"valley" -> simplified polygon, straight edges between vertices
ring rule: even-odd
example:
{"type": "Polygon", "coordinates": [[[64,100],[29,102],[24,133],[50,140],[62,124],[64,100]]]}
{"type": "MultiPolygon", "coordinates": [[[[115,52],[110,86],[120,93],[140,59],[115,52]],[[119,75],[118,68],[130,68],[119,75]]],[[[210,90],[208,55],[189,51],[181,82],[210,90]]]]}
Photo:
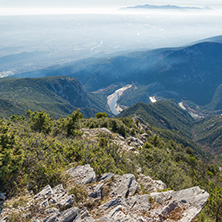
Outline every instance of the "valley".
{"type": "Polygon", "coordinates": [[[168,99],[161,97],[151,96],[147,93],[144,97],[144,90],[148,90],[150,86],[145,88],[135,84],[122,86],[120,85],[112,85],[105,89],[100,90],[93,93],[87,93],[81,83],[76,79],[69,77],[61,77],[30,78],[5,78],[0,80],[0,93],[1,117],[8,118],[13,115],[24,115],[28,109],[40,111],[43,110],[50,113],[53,117],[58,118],[68,115],[78,108],[80,108],[85,117],[93,117],[98,112],[106,112],[110,116],[132,117],[135,115],[141,118],[150,125],[150,130],[154,132],[158,135],[169,140],[172,139],[185,146],[189,146],[194,150],[196,155],[221,165],[222,145],[220,138],[220,129],[221,115],[215,114],[209,112],[204,114],[189,107],[186,102],[177,103],[177,101],[172,99],[168,99]],[[147,103],[136,102],[142,97],[147,103]],[[131,106],[131,101],[136,103],[131,106]],[[137,96],[142,92],[141,97],[137,96]],[[209,124],[213,128],[208,128],[209,124]]]}
{"type": "Polygon", "coordinates": [[[80,108],[85,117],[92,117],[98,112],[105,112],[111,116],[115,115],[126,116],[139,115],[146,121],[157,134],[168,139],[173,139],[180,143],[193,148],[198,155],[206,156],[204,152],[212,153],[207,157],[220,165],[221,148],[220,150],[219,128],[210,132],[204,131],[205,121],[220,122],[222,98],[221,94],[222,72],[221,60],[222,56],[221,43],[222,38],[218,36],[188,46],[176,48],[169,48],[125,54],[102,59],[94,58],[77,61],[73,63],[56,66],[34,72],[24,73],[15,78],[3,78],[0,82],[0,101],[2,105],[1,117],[8,117],[14,114],[24,114],[28,108],[32,110],[44,110],[48,112],[55,118],[69,114],[74,110],[80,108]],[[69,81],[78,83],[78,88],[69,81]],[[112,73],[108,79],[106,73],[112,73]],[[23,78],[28,76],[33,78],[23,78]]]}
{"type": "MultiPolygon", "coordinates": [[[[0,79],[0,130],[1,146],[4,152],[0,153],[0,171],[4,174],[6,179],[0,177],[0,182],[5,192],[13,199],[20,189],[24,191],[29,185],[36,194],[47,186],[55,186],[62,183],[70,185],[71,181],[64,179],[64,174],[70,165],[85,166],[84,164],[91,164],[98,178],[105,173],[112,172],[115,178],[133,173],[131,177],[141,177],[150,175],[166,184],[167,189],[198,189],[190,186],[199,186],[210,194],[206,193],[204,201],[209,200],[197,218],[220,218],[220,214],[214,213],[214,209],[219,209],[211,203],[220,203],[221,185],[222,149],[222,117],[222,68],[221,64],[222,52],[221,36],[207,41],[196,43],[192,45],[176,48],[168,48],[146,51],[141,51],[103,58],[90,58],[51,67],[0,79]],[[29,160],[34,162],[39,166],[36,170],[29,166],[29,160]],[[16,167],[8,158],[11,154],[16,161],[16,167]],[[37,159],[32,152],[38,152],[37,159]],[[16,178],[16,186],[11,178],[16,178]],[[32,175],[34,171],[36,179],[32,175]],[[12,165],[14,170],[10,171],[12,165]],[[40,171],[45,173],[39,175],[40,171]],[[55,169],[51,169],[51,164],[55,169]]],[[[85,194],[83,203],[74,202],[74,196],[70,197],[71,205],[67,208],[74,206],[81,210],[85,205],[89,216],[97,217],[94,213],[99,211],[103,198],[98,202],[85,194]]],[[[84,186],[85,193],[101,185],[96,179],[93,185],[84,186]]],[[[55,213],[55,218],[62,218],[68,210],[60,209],[55,213]]],[[[43,214],[37,214],[22,208],[24,212],[44,220],[43,214]]],[[[13,215],[13,211],[17,212],[17,208],[12,206],[2,213],[13,215]]],[[[144,193],[143,184],[135,194],[137,199],[144,193]]],[[[151,217],[155,218],[154,211],[149,208],[151,217]]],[[[110,198],[112,194],[108,192],[106,198],[110,198]]],[[[36,198],[30,193],[29,199],[36,198]]],[[[127,196],[121,201],[129,201],[127,196]]],[[[36,205],[42,205],[37,200],[36,205]]],[[[68,191],[63,193],[67,197],[68,191]]]]}
{"type": "Polygon", "coordinates": [[[197,105],[200,111],[209,112],[215,112],[221,110],[221,89],[220,84],[222,81],[221,73],[222,69],[221,61],[222,57],[222,50],[221,37],[206,40],[202,42],[187,46],[175,48],[167,48],[123,54],[119,56],[114,56],[102,58],[94,58],[77,61],[67,64],[55,66],[49,68],[17,75],[17,77],[28,77],[61,76],[70,76],[78,79],[83,85],[88,92],[93,92],[107,87],[113,84],[125,85],[135,83],[136,88],[131,89],[131,96],[132,102],[129,102],[129,96],[126,103],[122,101],[122,105],[128,106],[136,103],[134,102],[150,102],[149,97],[156,97],[157,100],[170,98],[175,99],[178,103],[184,101],[193,103],[197,105]],[[138,100],[132,98],[135,94],[138,100]],[[107,79],[107,73],[111,74],[107,79]]]}

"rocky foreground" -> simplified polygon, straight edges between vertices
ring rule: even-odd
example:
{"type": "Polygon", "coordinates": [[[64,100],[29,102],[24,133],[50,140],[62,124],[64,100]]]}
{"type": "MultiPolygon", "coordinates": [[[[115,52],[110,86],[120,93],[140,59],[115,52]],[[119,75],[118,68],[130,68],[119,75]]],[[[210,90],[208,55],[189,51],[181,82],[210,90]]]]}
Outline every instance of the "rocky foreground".
{"type": "Polygon", "coordinates": [[[161,181],[153,180],[147,176],[140,174],[137,180],[133,174],[115,175],[111,173],[107,173],[98,178],[93,169],[88,165],[84,165],[70,168],[67,172],[70,178],[69,183],[63,186],[62,184],[52,188],[48,185],[42,191],[35,195],[29,193],[21,199],[17,200],[6,200],[4,205],[6,206],[1,213],[2,217],[1,222],[12,221],[10,215],[14,215],[13,219],[21,218],[13,221],[51,222],[78,222],[82,221],[89,222],[97,221],[98,222],[126,221],[132,222],[137,221],[142,222],[175,221],[188,222],[193,220],[199,213],[208,199],[209,194],[198,187],[193,187],[188,189],[177,191],[170,190],[162,192],[168,187],[161,181]]]}

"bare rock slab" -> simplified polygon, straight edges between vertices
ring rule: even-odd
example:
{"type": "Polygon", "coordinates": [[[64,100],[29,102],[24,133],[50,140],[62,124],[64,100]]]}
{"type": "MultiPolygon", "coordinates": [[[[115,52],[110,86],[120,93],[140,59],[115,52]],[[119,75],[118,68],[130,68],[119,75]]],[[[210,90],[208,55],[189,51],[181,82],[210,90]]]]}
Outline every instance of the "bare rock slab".
{"type": "Polygon", "coordinates": [[[161,205],[157,209],[151,210],[151,214],[157,221],[161,221],[161,217],[168,218],[170,222],[171,217],[177,217],[176,221],[183,222],[191,222],[200,212],[207,201],[209,196],[207,192],[203,190],[198,187],[193,187],[191,188],[190,188],[178,191],[169,191],[160,193],[156,192],[157,193],[151,193],[150,195],[153,199],[156,202],[161,205]]]}
{"type": "Polygon", "coordinates": [[[143,175],[144,174],[140,174],[138,178],[138,182],[144,186],[144,190],[150,192],[156,192],[167,188],[166,184],[164,183],[160,180],[153,180],[151,177],[143,175]]]}
{"type": "Polygon", "coordinates": [[[89,164],[85,165],[84,165],[71,168],[66,171],[73,179],[77,184],[86,184],[94,182],[96,178],[96,175],[92,167],[91,168],[89,164]]]}
{"type": "Polygon", "coordinates": [[[117,186],[113,187],[112,196],[118,197],[122,197],[126,198],[132,196],[138,191],[141,189],[141,188],[137,181],[136,180],[134,175],[132,174],[125,174],[121,176],[117,175],[115,177],[116,181],[116,185],[117,186]]]}
{"type": "Polygon", "coordinates": [[[48,197],[48,196],[53,194],[53,191],[50,185],[48,185],[42,189],[43,190],[38,193],[38,195],[37,193],[34,197],[35,200],[39,200],[43,198],[44,199],[48,197]]]}

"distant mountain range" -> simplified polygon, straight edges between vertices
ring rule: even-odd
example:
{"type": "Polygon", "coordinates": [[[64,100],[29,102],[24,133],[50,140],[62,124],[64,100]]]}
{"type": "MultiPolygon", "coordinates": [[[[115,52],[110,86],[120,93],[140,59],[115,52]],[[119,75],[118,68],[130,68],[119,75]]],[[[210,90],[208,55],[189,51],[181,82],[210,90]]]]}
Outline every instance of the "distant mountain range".
{"type": "Polygon", "coordinates": [[[154,5],[147,4],[143,5],[139,5],[128,7],[122,8],[123,10],[132,9],[157,9],[172,10],[196,10],[209,9],[209,7],[204,8],[196,7],[182,7],[174,5],[154,5]]]}
{"type": "Polygon", "coordinates": [[[46,69],[21,74],[19,77],[26,77],[63,76],[68,76],[76,78],[82,83],[87,91],[91,92],[106,88],[113,84],[120,85],[135,83],[136,87],[127,95],[127,99],[122,100],[122,105],[128,106],[140,102],[148,102],[150,96],[155,96],[159,99],[168,98],[172,98],[179,102],[182,101],[190,101],[195,104],[200,108],[204,110],[218,110],[222,109],[222,99],[220,91],[220,84],[222,84],[222,37],[218,36],[211,39],[204,40],[185,47],[171,48],[166,48],[148,51],[142,51],[116,56],[103,58],[87,59],[59,66],[50,67],[46,69]]]}

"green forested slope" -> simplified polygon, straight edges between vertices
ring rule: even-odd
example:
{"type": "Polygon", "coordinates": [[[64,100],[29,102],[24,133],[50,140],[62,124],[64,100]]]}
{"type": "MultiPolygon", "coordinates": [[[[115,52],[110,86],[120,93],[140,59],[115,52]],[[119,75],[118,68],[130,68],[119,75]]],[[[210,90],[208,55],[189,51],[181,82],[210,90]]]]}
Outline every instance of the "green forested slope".
{"type": "Polygon", "coordinates": [[[36,110],[43,110],[50,113],[52,115],[57,118],[64,116],[73,112],[77,108],[83,108],[82,111],[86,116],[90,116],[94,115],[98,110],[103,111],[105,106],[100,105],[98,107],[93,95],[89,97],[78,80],[68,77],[48,77],[44,78],[27,78],[23,79],[15,78],[5,78],[0,80],[0,107],[1,111],[0,116],[3,117],[8,117],[14,114],[24,114],[27,109],[36,110]]]}
{"type": "Polygon", "coordinates": [[[222,152],[222,139],[221,134],[222,130],[221,125],[222,119],[220,115],[210,117],[199,120],[194,120],[187,112],[183,110],[174,102],[170,100],[161,101],[151,104],[138,103],[127,109],[123,111],[120,115],[124,117],[129,116],[137,115],[144,119],[150,126],[152,130],[161,136],[168,139],[172,139],[186,146],[191,146],[195,151],[197,153],[210,159],[214,158],[213,159],[218,162],[222,162],[220,160],[222,152]],[[208,152],[207,155],[204,151],[208,152]]]}
{"type": "Polygon", "coordinates": [[[158,127],[165,128],[163,129],[179,130],[183,132],[187,137],[191,137],[191,131],[192,125],[194,121],[193,119],[187,112],[180,109],[176,103],[170,100],[166,100],[168,101],[162,101],[155,103],[146,104],[142,103],[138,103],[123,111],[120,115],[121,116],[129,116],[134,114],[139,115],[151,125],[158,127]]]}
{"type": "Polygon", "coordinates": [[[205,148],[205,150],[209,150],[214,156],[216,161],[222,164],[222,117],[221,115],[218,115],[210,117],[197,121],[193,129],[194,139],[195,142],[199,144],[205,148]]]}

